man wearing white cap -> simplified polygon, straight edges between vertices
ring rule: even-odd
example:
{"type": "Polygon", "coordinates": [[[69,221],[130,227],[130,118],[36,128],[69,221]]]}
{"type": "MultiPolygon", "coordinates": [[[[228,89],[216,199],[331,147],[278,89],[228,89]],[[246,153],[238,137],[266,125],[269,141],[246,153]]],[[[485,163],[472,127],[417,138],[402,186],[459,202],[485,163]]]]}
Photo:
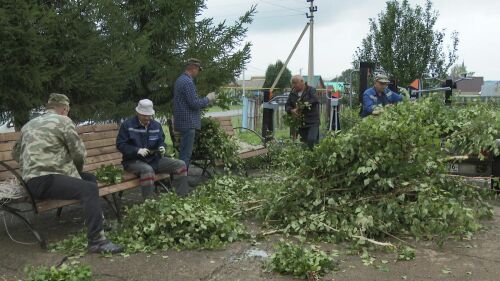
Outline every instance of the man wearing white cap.
{"type": "Polygon", "coordinates": [[[172,173],[177,175],[173,183],[176,189],[177,194],[184,197],[190,190],[187,180],[187,171],[185,163],[181,160],[164,157],[166,149],[165,138],[164,132],[160,123],[152,118],[155,112],[152,101],[148,99],[140,100],[136,108],[137,115],[130,118],[121,124],[120,130],[116,141],[116,145],[123,155],[122,165],[126,171],[139,174],[143,198],[145,199],[153,195],[155,179],[155,173],[172,173]]]}
{"type": "Polygon", "coordinates": [[[403,99],[402,95],[393,92],[388,89],[388,86],[390,82],[387,76],[382,74],[380,74],[375,77],[374,82],[374,87],[368,89],[364,92],[363,97],[363,110],[360,117],[365,117],[371,115],[376,115],[380,114],[382,107],[391,104],[395,104],[402,101],[403,99]]]}

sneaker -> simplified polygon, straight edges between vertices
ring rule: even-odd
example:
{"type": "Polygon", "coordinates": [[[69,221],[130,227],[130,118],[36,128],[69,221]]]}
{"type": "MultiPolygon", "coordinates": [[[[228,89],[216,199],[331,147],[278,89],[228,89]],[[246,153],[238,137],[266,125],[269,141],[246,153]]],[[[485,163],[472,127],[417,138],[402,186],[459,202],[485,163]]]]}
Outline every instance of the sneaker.
{"type": "Polygon", "coordinates": [[[104,254],[108,253],[113,254],[120,253],[123,251],[123,247],[119,245],[115,244],[110,241],[106,239],[103,239],[92,242],[89,242],[88,247],[88,252],[93,253],[100,253],[104,254]]]}

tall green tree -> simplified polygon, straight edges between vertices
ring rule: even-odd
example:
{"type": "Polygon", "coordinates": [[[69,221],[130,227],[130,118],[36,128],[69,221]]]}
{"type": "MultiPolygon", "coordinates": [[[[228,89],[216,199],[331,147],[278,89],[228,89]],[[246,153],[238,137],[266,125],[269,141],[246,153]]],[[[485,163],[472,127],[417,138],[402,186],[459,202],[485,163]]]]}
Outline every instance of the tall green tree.
{"type": "Polygon", "coordinates": [[[237,77],[250,57],[250,42],[244,42],[247,29],[255,12],[255,6],[233,23],[214,23],[213,19],[199,17],[205,6],[205,0],[98,0],[0,0],[0,76],[0,118],[6,120],[13,117],[18,128],[28,121],[31,109],[43,107],[51,91],[69,95],[72,104],[70,114],[75,121],[121,119],[132,113],[135,105],[140,98],[151,98],[157,106],[159,115],[167,114],[170,110],[171,93],[176,79],[182,72],[187,58],[196,57],[202,60],[206,70],[197,78],[198,89],[202,94],[220,87],[237,77]]]}
{"type": "Polygon", "coordinates": [[[40,27],[44,32],[44,40],[43,51],[45,55],[46,62],[50,67],[48,71],[50,79],[44,86],[45,93],[56,92],[68,95],[72,105],[70,115],[77,120],[104,120],[118,118],[122,94],[129,84],[130,79],[138,72],[140,55],[136,51],[137,44],[134,40],[132,30],[123,16],[121,8],[111,0],[96,1],[90,0],[84,0],[76,1],[64,0],[51,2],[47,1],[42,7],[45,13],[43,21],[40,27]]]}
{"type": "MultiPolygon", "coordinates": [[[[278,60],[275,64],[270,64],[267,69],[266,72],[265,77],[265,81],[263,85],[264,88],[270,88],[274,82],[279,72],[283,66],[284,65],[282,61],[278,60]]],[[[275,87],[276,88],[278,88],[273,92],[278,93],[283,93],[284,89],[290,87],[290,81],[292,76],[291,71],[287,68],[286,67],[282,74],[275,87]]]]}
{"type": "Polygon", "coordinates": [[[369,19],[370,31],[355,53],[355,67],[362,61],[374,62],[388,73],[398,79],[400,85],[409,84],[414,79],[423,77],[426,73],[434,73],[440,78],[445,78],[449,69],[457,59],[458,36],[456,32],[451,34],[451,45],[447,51],[444,50],[445,31],[435,29],[435,24],[439,13],[433,9],[432,2],[428,0],[423,7],[417,5],[413,8],[407,0],[400,1],[396,0],[386,1],[386,9],[379,14],[377,19],[369,19]]]}
{"type": "Polygon", "coordinates": [[[465,76],[470,76],[474,75],[474,72],[470,72],[468,71],[466,66],[462,60],[462,63],[453,65],[450,70],[450,75],[453,80],[457,80],[465,76]]]}
{"type": "Polygon", "coordinates": [[[46,72],[46,63],[41,46],[43,42],[37,27],[42,15],[41,11],[37,5],[32,1],[28,0],[0,0],[0,113],[0,118],[2,122],[8,121],[12,118],[15,122],[16,128],[29,120],[29,110],[41,104],[43,90],[43,85],[49,78],[46,72]]]}
{"type": "Polygon", "coordinates": [[[139,40],[147,43],[142,51],[144,56],[138,73],[124,96],[124,100],[136,100],[140,98],[149,98],[153,100],[159,109],[157,112],[167,114],[171,111],[171,103],[174,84],[179,75],[184,71],[185,62],[191,57],[199,58],[204,66],[204,70],[197,79],[197,88],[200,94],[205,94],[233,80],[239,75],[245,64],[250,58],[250,42],[243,42],[247,31],[247,27],[251,22],[256,7],[252,8],[232,24],[225,22],[215,24],[212,18],[198,18],[205,7],[205,0],[154,0],[150,1],[140,0],[123,1],[127,17],[139,40]]]}

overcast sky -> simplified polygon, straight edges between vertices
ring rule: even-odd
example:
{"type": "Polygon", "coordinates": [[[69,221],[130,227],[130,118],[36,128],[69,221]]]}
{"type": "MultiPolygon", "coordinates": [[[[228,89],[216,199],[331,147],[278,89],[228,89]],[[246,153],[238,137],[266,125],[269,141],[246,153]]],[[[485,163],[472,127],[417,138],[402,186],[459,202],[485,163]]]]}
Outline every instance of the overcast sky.
{"type": "MultiPolygon", "coordinates": [[[[252,75],[263,75],[268,65],[279,59],[285,60],[299,36],[307,21],[305,14],[308,10],[307,0],[207,0],[207,9],[203,12],[202,17],[213,17],[217,23],[223,20],[234,21],[253,5],[257,5],[257,13],[248,33],[247,40],[252,42],[252,58],[245,73],[247,80],[252,75]]],[[[500,80],[500,0],[434,0],[434,9],[440,13],[437,23],[437,28],[446,30],[447,37],[455,30],[459,32],[458,61],[464,61],[469,71],[474,71],[477,76],[484,76],[486,80],[500,80]]],[[[315,19],[314,43],[315,63],[315,74],[319,74],[326,78],[333,78],[344,70],[350,67],[354,52],[368,32],[368,19],[375,16],[385,8],[385,0],[315,0],[315,4],[318,8],[315,19]]],[[[293,74],[301,72],[307,75],[309,34],[307,32],[288,65],[293,74]]],[[[409,0],[412,5],[418,4],[423,5],[426,0],[409,0]]]]}

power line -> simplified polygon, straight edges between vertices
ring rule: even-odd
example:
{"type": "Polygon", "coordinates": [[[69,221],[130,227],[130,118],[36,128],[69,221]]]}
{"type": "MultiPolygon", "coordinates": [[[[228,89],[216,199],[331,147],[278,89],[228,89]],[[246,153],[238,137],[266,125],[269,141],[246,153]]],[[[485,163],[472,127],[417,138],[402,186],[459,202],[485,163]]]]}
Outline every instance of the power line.
{"type": "Polygon", "coordinates": [[[297,12],[301,12],[302,13],[303,11],[296,9],[281,5],[266,1],[267,0],[260,0],[260,1],[269,5],[270,5],[282,8],[293,11],[297,12]]]}

